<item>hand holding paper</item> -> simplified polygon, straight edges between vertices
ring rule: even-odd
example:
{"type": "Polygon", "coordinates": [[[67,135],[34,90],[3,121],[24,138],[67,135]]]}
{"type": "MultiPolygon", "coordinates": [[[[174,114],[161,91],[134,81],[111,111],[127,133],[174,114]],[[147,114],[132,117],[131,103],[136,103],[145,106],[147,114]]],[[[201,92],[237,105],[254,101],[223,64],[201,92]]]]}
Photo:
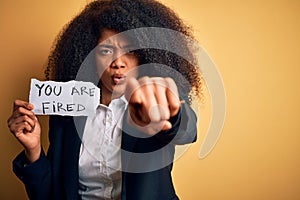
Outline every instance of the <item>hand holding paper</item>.
{"type": "Polygon", "coordinates": [[[89,115],[95,113],[97,107],[100,99],[100,90],[93,83],[72,81],[66,83],[50,81],[39,81],[35,79],[32,79],[29,99],[30,103],[20,100],[16,100],[14,103],[13,113],[10,117],[7,122],[10,130],[18,140],[25,148],[25,153],[29,162],[34,162],[39,158],[41,150],[41,141],[40,143],[41,127],[35,115],[72,115],[70,116],[89,115]]]}

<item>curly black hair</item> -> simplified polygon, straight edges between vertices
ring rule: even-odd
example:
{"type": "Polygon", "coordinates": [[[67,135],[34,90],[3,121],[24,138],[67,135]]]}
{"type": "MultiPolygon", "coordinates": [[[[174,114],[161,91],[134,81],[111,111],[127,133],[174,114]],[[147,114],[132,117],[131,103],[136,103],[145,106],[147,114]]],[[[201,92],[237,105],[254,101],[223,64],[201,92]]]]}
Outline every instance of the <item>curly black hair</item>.
{"type": "MultiPolygon", "coordinates": [[[[184,23],[172,9],[155,0],[97,0],[90,3],[72,20],[66,25],[56,39],[51,52],[48,58],[45,74],[47,80],[51,79],[57,81],[65,81],[74,80],[79,69],[85,59],[89,54],[98,44],[98,40],[101,36],[101,32],[104,28],[113,30],[119,32],[147,27],[153,27],[169,29],[183,34],[189,38],[194,39],[191,28],[184,23]]],[[[144,49],[139,51],[140,64],[151,63],[159,63],[170,67],[180,73],[188,82],[188,86],[179,80],[175,80],[179,86],[179,90],[185,90],[188,97],[193,94],[200,98],[202,91],[202,78],[196,61],[196,54],[195,49],[190,48],[188,42],[185,40],[178,41],[178,37],[173,39],[171,35],[168,41],[172,44],[179,44],[172,48],[183,48],[188,59],[183,58],[175,53],[160,49],[144,49]]],[[[145,38],[137,38],[137,40],[145,40],[145,38]]]]}

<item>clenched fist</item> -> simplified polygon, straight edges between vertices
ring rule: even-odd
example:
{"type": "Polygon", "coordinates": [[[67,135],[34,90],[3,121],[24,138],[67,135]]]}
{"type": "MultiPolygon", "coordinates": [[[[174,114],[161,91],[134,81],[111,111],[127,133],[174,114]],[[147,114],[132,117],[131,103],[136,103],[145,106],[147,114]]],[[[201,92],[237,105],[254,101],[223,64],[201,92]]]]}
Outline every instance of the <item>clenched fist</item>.
{"type": "Polygon", "coordinates": [[[126,98],[129,103],[129,108],[128,123],[132,126],[145,133],[151,135],[153,135],[162,130],[166,130],[171,129],[172,125],[169,121],[169,119],[177,114],[180,108],[181,103],[178,96],[178,90],[176,85],[173,79],[169,78],[153,77],[143,77],[138,80],[134,78],[129,79],[127,85],[125,93],[126,98]]]}
{"type": "Polygon", "coordinates": [[[40,125],[36,117],[32,111],[33,107],[33,105],[27,102],[20,100],[15,100],[13,107],[13,112],[12,114],[7,121],[9,129],[23,146],[24,146],[25,150],[25,153],[29,161],[29,162],[33,162],[39,158],[41,150],[40,140],[41,130],[40,125]]]}

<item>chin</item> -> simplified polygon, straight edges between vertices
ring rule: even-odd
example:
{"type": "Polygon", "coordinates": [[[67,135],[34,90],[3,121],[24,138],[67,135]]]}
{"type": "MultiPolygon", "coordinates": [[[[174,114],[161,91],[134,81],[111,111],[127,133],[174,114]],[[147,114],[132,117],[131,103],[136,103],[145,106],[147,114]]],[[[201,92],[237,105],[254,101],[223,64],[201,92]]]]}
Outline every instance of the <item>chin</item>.
{"type": "Polygon", "coordinates": [[[113,96],[119,97],[123,95],[125,91],[125,89],[126,88],[122,87],[121,88],[117,86],[113,88],[112,92],[113,96]]]}

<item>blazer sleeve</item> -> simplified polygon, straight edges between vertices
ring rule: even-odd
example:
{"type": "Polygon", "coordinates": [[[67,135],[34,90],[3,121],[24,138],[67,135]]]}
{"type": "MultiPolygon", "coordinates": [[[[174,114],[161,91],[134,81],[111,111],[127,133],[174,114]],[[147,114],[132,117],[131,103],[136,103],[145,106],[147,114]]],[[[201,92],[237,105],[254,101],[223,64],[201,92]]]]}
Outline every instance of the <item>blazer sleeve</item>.
{"type": "Polygon", "coordinates": [[[24,183],[28,197],[33,200],[38,199],[48,199],[50,195],[51,179],[51,169],[50,164],[43,150],[42,151],[39,159],[33,163],[29,164],[24,151],[23,151],[14,159],[13,164],[13,170],[17,177],[24,183]]]}

